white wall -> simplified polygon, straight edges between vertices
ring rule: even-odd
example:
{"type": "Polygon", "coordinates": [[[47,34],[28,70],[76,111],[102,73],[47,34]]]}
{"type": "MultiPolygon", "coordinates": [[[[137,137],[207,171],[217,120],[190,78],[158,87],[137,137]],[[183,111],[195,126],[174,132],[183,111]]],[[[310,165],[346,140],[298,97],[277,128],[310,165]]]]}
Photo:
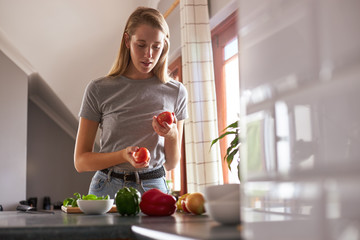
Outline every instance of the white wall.
{"type": "Polygon", "coordinates": [[[27,99],[28,83],[26,73],[15,64],[0,50],[0,111],[1,115],[0,120],[0,181],[0,203],[5,210],[15,209],[18,201],[25,199],[26,187],[26,174],[27,126],[27,99]]]}
{"type": "Polygon", "coordinates": [[[7,39],[5,35],[0,32],[0,78],[0,110],[1,114],[0,123],[0,203],[5,210],[15,210],[20,201],[33,197],[38,198],[38,207],[42,209],[42,201],[44,196],[50,196],[52,202],[61,201],[75,192],[87,193],[92,173],[84,173],[80,174],[76,172],[73,163],[73,156],[77,126],[77,120],[41,77],[28,62],[7,39]]]}
{"type": "Polygon", "coordinates": [[[38,106],[29,99],[28,110],[28,132],[27,163],[26,194],[26,199],[34,197],[38,198],[38,208],[43,208],[43,198],[48,195],[53,203],[58,202],[62,202],[65,198],[73,196],[73,193],[78,192],[81,194],[87,194],[91,178],[93,173],[89,172],[85,173],[77,173],[74,167],[73,159],[75,139],[70,135],[54,121],[38,106]]]}

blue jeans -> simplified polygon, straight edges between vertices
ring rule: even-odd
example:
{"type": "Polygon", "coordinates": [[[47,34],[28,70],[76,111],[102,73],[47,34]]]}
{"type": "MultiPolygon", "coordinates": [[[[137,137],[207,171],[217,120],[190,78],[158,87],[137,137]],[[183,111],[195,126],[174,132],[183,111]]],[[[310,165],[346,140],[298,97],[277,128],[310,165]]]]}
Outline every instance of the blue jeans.
{"type": "Polygon", "coordinates": [[[88,194],[93,194],[99,197],[109,195],[111,199],[115,198],[115,194],[119,191],[118,190],[124,187],[132,187],[138,190],[142,195],[143,192],[153,188],[157,188],[163,192],[168,194],[169,190],[167,186],[165,177],[157,178],[156,179],[142,180],[139,184],[135,182],[131,181],[124,181],[123,179],[115,178],[104,173],[98,170],[93,177],[91,181],[88,194]]]}

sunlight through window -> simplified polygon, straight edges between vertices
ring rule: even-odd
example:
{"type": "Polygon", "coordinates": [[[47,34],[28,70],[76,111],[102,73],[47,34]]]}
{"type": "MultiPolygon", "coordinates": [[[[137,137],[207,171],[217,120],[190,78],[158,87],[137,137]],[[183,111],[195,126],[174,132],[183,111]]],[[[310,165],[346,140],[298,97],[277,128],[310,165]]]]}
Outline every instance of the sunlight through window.
{"type": "MultiPolygon", "coordinates": [[[[239,119],[240,109],[240,102],[239,95],[240,97],[239,86],[239,69],[238,54],[237,56],[238,50],[238,43],[237,38],[234,39],[224,47],[225,64],[224,66],[226,86],[226,92],[227,124],[228,125],[234,122],[239,119]]],[[[231,170],[229,173],[229,182],[232,183],[239,182],[238,176],[237,165],[238,154],[234,158],[234,160],[231,165],[231,170]]]]}

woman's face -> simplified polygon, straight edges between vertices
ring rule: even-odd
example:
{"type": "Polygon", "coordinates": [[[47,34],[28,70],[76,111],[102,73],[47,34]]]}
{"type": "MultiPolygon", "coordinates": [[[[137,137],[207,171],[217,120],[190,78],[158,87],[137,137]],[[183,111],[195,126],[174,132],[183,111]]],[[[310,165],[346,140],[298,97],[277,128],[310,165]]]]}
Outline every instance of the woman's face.
{"type": "Polygon", "coordinates": [[[145,79],[153,76],[152,70],[156,65],[161,55],[164,45],[164,40],[165,36],[163,32],[158,29],[146,24],[143,24],[138,26],[135,32],[130,38],[128,34],[125,34],[125,41],[126,45],[130,50],[131,61],[125,75],[132,79],[145,79]]]}

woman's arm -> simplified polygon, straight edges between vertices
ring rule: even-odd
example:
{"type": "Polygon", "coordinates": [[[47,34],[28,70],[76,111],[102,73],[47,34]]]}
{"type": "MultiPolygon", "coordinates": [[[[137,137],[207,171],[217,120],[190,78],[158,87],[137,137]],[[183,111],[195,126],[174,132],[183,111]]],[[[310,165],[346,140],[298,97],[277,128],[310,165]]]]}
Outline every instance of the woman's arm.
{"type": "Polygon", "coordinates": [[[165,152],[165,157],[166,161],[164,165],[167,171],[174,169],[180,160],[181,154],[181,146],[183,131],[184,120],[177,121],[176,117],[174,123],[170,125],[169,125],[165,122],[164,121],[165,127],[161,126],[157,121],[155,116],[153,119],[153,127],[156,132],[161,136],[165,138],[164,144],[165,152]]]}
{"type": "Polygon", "coordinates": [[[182,141],[183,129],[184,122],[183,120],[176,122],[177,134],[177,138],[173,139],[174,138],[166,138],[165,136],[165,153],[166,161],[164,165],[167,171],[169,171],[175,168],[179,162],[181,157],[181,145],[182,141]]]}
{"type": "Polygon", "coordinates": [[[137,150],[137,147],[128,147],[119,151],[108,153],[99,153],[93,152],[93,148],[95,141],[96,134],[98,127],[99,123],[95,121],[89,120],[84,118],[80,118],[78,131],[76,141],[74,155],[74,163],[75,167],[78,172],[93,171],[104,169],[118,164],[126,162],[130,162],[133,166],[139,168],[146,167],[149,163],[135,163],[132,153],[137,150]]]}

